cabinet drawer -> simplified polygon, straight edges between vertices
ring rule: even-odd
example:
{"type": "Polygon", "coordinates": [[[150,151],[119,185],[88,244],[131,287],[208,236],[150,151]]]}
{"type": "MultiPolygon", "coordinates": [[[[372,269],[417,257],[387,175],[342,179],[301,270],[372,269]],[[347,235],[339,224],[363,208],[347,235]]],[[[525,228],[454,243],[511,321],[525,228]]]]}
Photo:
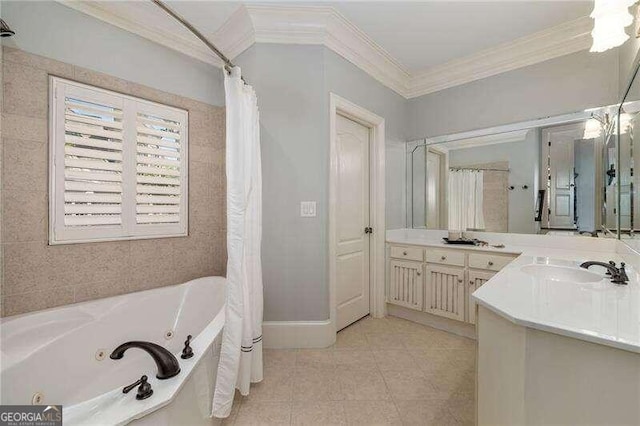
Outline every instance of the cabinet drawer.
{"type": "Polygon", "coordinates": [[[491,254],[481,254],[469,253],[469,267],[473,268],[489,270],[494,271],[499,271],[508,264],[514,259],[514,257],[497,255],[491,254]]]}
{"type": "Polygon", "coordinates": [[[449,265],[461,266],[465,266],[465,252],[461,251],[448,250],[430,249],[426,249],[426,261],[430,263],[435,263],[449,265]]]}
{"type": "Polygon", "coordinates": [[[391,246],[390,251],[390,256],[393,258],[411,260],[422,262],[423,260],[423,249],[414,247],[391,246]]]}

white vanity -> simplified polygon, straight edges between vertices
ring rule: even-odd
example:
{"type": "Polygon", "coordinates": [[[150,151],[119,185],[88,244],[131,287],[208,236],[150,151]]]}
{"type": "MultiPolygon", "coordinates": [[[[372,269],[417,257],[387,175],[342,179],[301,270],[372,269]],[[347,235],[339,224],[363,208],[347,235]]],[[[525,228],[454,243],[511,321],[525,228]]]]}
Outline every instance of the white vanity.
{"type": "Polygon", "coordinates": [[[480,247],[460,248],[445,245],[440,239],[446,232],[411,229],[387,231],[388,276],[387,281],[387,305],[389,313],[462,334],[456,323],[472,328],[477,340],[477,425],[613,424],[620,425],[640,425],[640,287],[637,270],[637,255],[626,253],[619,240],[598,238],[478,233],[472,236],[496,245],[503,243],[505,248],[480,247]],[[584,270],[578,266],[586,260],[636,263],[628,268],[629,284],[613,285],[601,267],[584,270]],[[446,322],[432,321],[445,316],[446,322]]]}
{"type": "MultiPolygon", "coordinates": [[[[472,324],[475,324],[475,304],[470,296],[477,289],[518,256],[517,252],[513,253],[500,249],[485,247],[445,245],[441,237],[447,234],[441,231],[395,230],[387,232],[387,303],[409,309],[429,314],[418,317],[414,316],[407,318],[456,332],[460,332],[453,323],[443,322],[436,324],[433,315],[472,324]]],[[[394,314],[405,317],[410,313],[392,309],[394,314]]]]}

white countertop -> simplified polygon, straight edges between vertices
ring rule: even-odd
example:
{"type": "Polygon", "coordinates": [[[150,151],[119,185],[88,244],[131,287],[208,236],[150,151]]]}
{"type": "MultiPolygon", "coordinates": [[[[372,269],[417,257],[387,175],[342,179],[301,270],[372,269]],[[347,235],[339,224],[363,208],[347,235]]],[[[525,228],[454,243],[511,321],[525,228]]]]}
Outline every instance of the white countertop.
{"type": "Polygon", "coordinates": [[[575,267],[588,260],[620,262],[624,260],[616,251],[617,240],[582,237],[565,237],[529,235],[478,233],[471,236],[487,241],[491,244],[505,243],[505,248],[480,247],[447,245],[440,239],[447,234],[442,231],[404,230],[387,231],[387,243],[442,247],[449,249],[476,250],[520,254],[517,258],[471,295],[478,303],[516,324],[625,350],[640,353],[640,277],[632,266],[626,268],[630,279],[627,285],[613,284],[604,274],[604,268],[593,267],[589,270],[603,276],[601,281],[587,283],[567,282],[537,278],[522,271],[522,266],[532,264],[545,264],[575,267]]]}

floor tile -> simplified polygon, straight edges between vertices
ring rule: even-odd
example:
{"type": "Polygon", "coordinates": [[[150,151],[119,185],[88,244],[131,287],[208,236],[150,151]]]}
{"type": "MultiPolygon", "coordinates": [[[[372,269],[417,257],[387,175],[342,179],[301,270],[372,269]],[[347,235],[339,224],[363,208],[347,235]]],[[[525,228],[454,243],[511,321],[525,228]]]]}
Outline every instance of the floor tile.
{"type": "Polygon", "coordinates": [[[401,419],[395,404],[390,401],[344,401],[344,406],[347,424],[352,425],[372,425],[381,426],[402,425],[401,419]]]}
{"type": "Polygon", "coordinates": [[[284,402],[291,401],[292,397],[292,393],[294,369],[285,367],[274,367],[264,366],[264,377],[262,381],[251,386],[249,395],[244,398],[253,401],[261,401],[284,402]]]}
{"type": "Polygon", "coordinates": [[[239,410],[234,424],[238,426],[251,425],[289,425],[291,421],[291,402],[257,402],[243,401],[239,410]]]}
{"type": "Polygon", "coordinates": [[[390,400],[390,395],[386,384],[382,375],[376,368],[347,366],[343,366],[338,369],[338,374],[344,399],[349,400],[390,400]]]}
{"type": "Polygon", "coordinates": [[[333,350],[325,349],[317,349],[319,350],[310,349],[308,350],[299,350],[296,355],[296,368],[319,369],[331,368],[335,367],[335,360],[333,350]]]}
{"type": "Polygon", "coordinates": [[[408,350],[404,349],[393,349],[391,350],[384,349],[380,350],[374,350],[373,353],[376,363],[380,371],[410,371],[419,372],[420,370],[416,368],[416,361],[408,350]]]}
{"type": "Polygon", "coordinates": [[[343,405],[342,402],[294,402],[292,409],[292,425],[346,425],[347,423],[343,405]]]}
{"type": "Polygon", "coordinates": [[[297,369],[294,375],[293,382],[293,401],[338,401],[343,399],[343,394],[340,382],[336,371],[327,369],[306,369],[297,369]]]}
{"type": "Polygon", "coordinates": [[[341,331],[337,334],[335,346],[336,349],[354,349],[358,350],[369,349],[369,345],[365,334],[357,330],[348,328],[341,331]]]}
{"type": "Polygon", "coordinates": [[[334,350],[334,361],[337,366],[350,365],[360,367],[365,366],[376,369],[376,365],[373,353],[369,350],[359,350],[339,349],[334,350]]]}
{"type": "Polygon", "coordinates": [[[397,401],[396,404],[404,425],[441,426],[459,425],[458,421],[450,412],[445,401],[397,401]]]}
{"type": "Polygon", "coordinates": [[[394,400],[432,400],[438,397],[437,391],[431,383],[429,379],[413,372],[409,371],[390,371],[382,373],[390,393],[394,400]]]}
{"type": "Polygon", "coordinates": [[[475,341],[398,318],[375,319],[368,316],[338,333],[335,345],[326,349],[264,350],[264,381],[251,386],[250,395],[235,402],[233,414],[222,424],[249,425],[253,424],[350,425],[473,425],[475,421],[475,394],[476,348],[475,341]]]}
{"type": "Polygon", "coordinates": [[[398,333],[394,332],[368,332],[370,333],[365,333],[367,338],[368,343],[370,348],[374,349],[399,349],[404,348],[404,344],[398,333]]]}

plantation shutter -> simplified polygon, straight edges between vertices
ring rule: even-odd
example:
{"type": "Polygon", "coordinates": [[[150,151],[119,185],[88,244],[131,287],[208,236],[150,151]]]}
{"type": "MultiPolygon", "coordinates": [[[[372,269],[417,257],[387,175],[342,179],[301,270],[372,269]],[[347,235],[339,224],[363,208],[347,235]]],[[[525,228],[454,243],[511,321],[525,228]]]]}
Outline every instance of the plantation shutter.
{"type": "Polygon", "coordinates": [[[183,148],[183,133],[184,124],[179,116],[162,111],[145,108],[138,111],[136,115],[137,148],[136,163],[136,224],[157,224],[164,223],[179,224],[180,220],[181,206],[183,198],[181,176],[183,172],[182,164],[183,148]]]}
{"type": "Polygon", "coordinates": [[[51,139],[50,244],[62,243],[187,235],[187,112],[182,110],[52,77],[51,139]]]}
{"type": "Polygon", "coordinates": [[[123,136],[122,109],[101,103],[90,102],[79,96],[65,96],[64,143],[64,225],[71,227],[79,227],[101,225],[118,225],[122,223],[122,184],[123,136]]]}

